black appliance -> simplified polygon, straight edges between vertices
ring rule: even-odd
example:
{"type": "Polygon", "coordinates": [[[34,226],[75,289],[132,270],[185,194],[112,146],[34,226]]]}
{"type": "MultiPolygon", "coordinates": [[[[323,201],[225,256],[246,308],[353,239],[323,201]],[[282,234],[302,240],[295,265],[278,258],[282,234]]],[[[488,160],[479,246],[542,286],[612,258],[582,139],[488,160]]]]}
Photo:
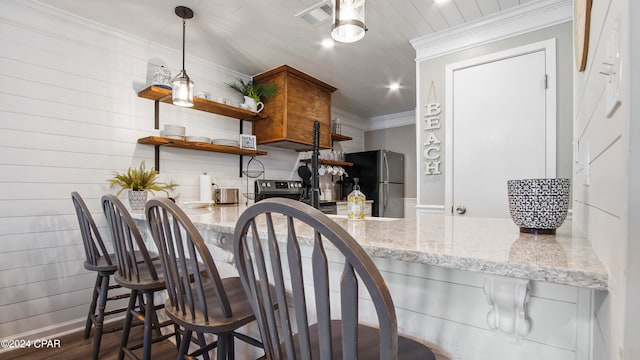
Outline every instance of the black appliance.
{"type": "MultiPolygon", "coordinates": [[[[268,198],[281,197],[301,201],[310,204],[311,202],[309,198],[303,196],[304,187],[302,181],[298,180],[255,180],[254,187],[255,201],[257,202],[268,198]]],[[[320,201],[318,208],[320,211],[326,214],[337,214],[337,206],[335,201],[320,201]]]]}
{"type": "MultiPolygon", "coordinates": [[[[372,209],[372,216],[401,218],[404,217],[404,155],[400,153],[394,152],[387,150],[376,150],[346,154],[345,161],[353,163],[353,167],[349,170],[349,178],[352,179],[358,176],[360,189],[364,194],[368,200],[373,200],[372,209]]],[[[352,182],[343,182],[343,195],[345,198],[352,189],[352,182]]]]}

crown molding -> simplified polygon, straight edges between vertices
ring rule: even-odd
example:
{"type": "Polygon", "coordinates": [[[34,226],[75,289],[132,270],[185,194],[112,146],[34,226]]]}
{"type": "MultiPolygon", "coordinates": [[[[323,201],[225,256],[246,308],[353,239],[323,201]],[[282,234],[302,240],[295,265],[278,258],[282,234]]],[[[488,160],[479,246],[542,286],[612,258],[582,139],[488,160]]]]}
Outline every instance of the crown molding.
{"type": "Polygon", "coordinates": [[[573,6],[571,0],[546,0],[532,2],[486,17],[419,38],[409,41],[416,51],[416,61],[426,60],[470,48],[559,24],[573,20],[573,6]]]}
{"type": "Polygon", "coordinates": [[[333,122],[336,118],[340,118],[341,123],[360,130],[366,131],[368,127],[367,123],[367,119],[361,117],[352,113],[343,110],[332,106],[331,111],[331,117],[333,122]]]}
{"type": "Polygon", "coordinates": [[[386,115],[378,116],[370,118],[366,129],[364,130],[368,131],[391,128],[416,124],[416,114],[414,110],[404,112],[386,115]]]}

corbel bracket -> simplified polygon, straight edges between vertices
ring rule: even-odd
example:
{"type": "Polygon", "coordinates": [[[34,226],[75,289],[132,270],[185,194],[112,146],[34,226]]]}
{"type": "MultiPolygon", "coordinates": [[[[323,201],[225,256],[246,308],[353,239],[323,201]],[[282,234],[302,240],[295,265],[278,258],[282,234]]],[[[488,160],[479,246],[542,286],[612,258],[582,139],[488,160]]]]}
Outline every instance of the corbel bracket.
{"type": "Polygon", "coordinates": [[[529,333],[531,328],[531,322],[527,313],[527,304],[530,298],[529,280],[511,278],[495,276],[485,277],[484,287],[484,291],[487,301],[490,306],[490,310],[487,315],[487,324],[490,329],[499,331],[505,334],[523,337],[529,333]]]}

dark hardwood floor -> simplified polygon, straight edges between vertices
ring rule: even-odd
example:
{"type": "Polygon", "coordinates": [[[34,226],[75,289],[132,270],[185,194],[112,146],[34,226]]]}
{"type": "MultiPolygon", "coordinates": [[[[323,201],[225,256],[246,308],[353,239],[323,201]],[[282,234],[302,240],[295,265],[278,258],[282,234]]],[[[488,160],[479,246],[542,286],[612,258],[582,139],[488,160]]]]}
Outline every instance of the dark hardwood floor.
{"type": "MultiPolygon", "coordinates": [[[[91,358],[92,342],[92,336],[88,339],[83,339],[82,332],[76,332],[59,338],[61,344],[59,348],[41,349],[32,348],[15,350],[8,352],[0,353],[0,359],[5,360],[87,360],[91,358]]],[[[105,334],[102,337],[100,356],[100,360],[108,360],[117,359],[118,351],[121,339],[121,331],[105,334]]],[[[152,360],[175,360],[177,356],[177,350],[175,345],[167,339],[163,341],[153,344],[152,351],[152,360]]],[[[430,343],[426,342],[434,352],[436,356],[436,360],[450,360],[449,355],[442,349],[430,343]]],[[[137,344],[142,340],[142,327],[139,326],[132,329],[130,341],[137,344]]],[[[141,350],[138,350],[135,354],[141,357],[141,350]]]]}
{"type": "MultiPolygon", "coordinates": [[[[12,360],[16,359],[25,360],[86,360],[91,358],[91,354],[93,338],[83,339],[83,332],[77,332],[59,338],[61,344],[59,348],[52,348],[36,349],[32,346],[31,348],[14,350],[0,354],[0,359],[5,360],[12,360]]],[[[100,359],[108,360],[117,359],[122,332],[118,331],[112,333],[104,334],[102,338],[100,353],[100,359]]],[[[177,356],[177,350],[175,345],[167,339],[152,345],[152,359],[157,360],[175,360],[177,356]]],[[[142,326],[132,328],[130,343],[137,343],[141,342],[142,334],[142,326]]],[[[137,350],[136,354],[141,357],[141,350],[137,350]]]]}

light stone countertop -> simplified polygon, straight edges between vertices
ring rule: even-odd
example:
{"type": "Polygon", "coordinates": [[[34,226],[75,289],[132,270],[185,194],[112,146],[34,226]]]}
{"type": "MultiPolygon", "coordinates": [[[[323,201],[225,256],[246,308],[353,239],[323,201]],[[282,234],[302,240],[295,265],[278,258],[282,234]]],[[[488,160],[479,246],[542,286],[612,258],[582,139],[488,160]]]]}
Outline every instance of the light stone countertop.
{"type": "MultiPolygon", "coordinates": [[[[608,273],[584,237],[572,236],[570,221],[566,221],[557,231],[557,235],[537,235],[520,233],[518,228],[510,219],[459,217],[431,214],[417,213],[415,218],[400,219],[378,218],[368,218],[363,221],[347,221],[344,216],[330,216],[359,242],[370,256],[410,262],[461,270],[603,290],[607,289],[608,273]]],[[[194,223],[204,233],[212,232],[233,234],[236,220],[245,208],[245,205],[195,209],[185,209],[194,223]]],[[[276,221],[276,229],[280,228],[284,234],[284,221],[276,221]]],[[[135,214],[135,218],[142,219],[144,214],[135,214]]]]}

